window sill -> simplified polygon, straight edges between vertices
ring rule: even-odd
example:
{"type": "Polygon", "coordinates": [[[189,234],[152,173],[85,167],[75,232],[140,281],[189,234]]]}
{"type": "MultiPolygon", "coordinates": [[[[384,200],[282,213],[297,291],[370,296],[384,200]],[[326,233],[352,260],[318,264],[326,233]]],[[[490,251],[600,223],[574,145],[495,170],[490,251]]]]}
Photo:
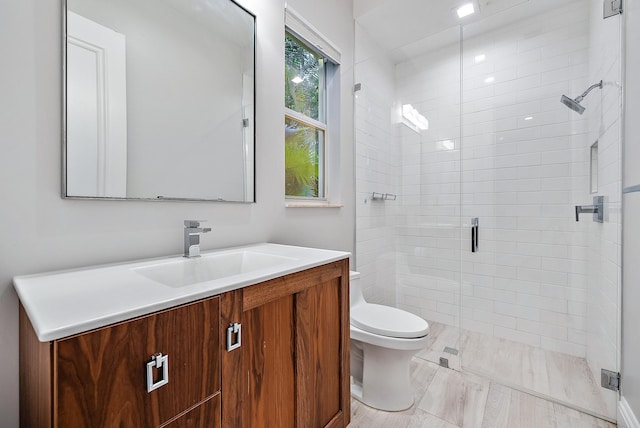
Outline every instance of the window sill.
{"type": "Polygon", "coordinates": [[[285,203],[285,208],[341,208],[345,205],[337,203],[321,202],[293,201],[289,201],[285,203]]]}

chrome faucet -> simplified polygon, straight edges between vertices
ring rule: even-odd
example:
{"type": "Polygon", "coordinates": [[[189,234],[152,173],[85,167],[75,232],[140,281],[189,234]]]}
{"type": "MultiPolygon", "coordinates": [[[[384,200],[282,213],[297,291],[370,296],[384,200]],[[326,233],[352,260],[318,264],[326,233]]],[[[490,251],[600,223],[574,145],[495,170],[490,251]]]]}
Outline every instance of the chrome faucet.
{"type": "Polygon", "coordinates": [[[205,233],[210,232],[212,228],[204,228],[200,227],[200,220],[184,220],[184,257],[191,258],[196,257],[200,257],[200,236],[205,233]]]}

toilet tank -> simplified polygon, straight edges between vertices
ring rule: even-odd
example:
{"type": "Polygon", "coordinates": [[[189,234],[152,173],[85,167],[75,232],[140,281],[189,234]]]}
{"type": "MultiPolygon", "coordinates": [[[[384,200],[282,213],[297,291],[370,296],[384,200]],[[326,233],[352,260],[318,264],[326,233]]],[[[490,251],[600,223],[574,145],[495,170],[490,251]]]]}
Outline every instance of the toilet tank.
{"type": "Polygon", "coordinates": [[[363,296],[361,285],[360,273],[355,271],[350,271],[350,307],[353,307],[358,304],[362,303],[366,303],[366,302],[363,296]]]}

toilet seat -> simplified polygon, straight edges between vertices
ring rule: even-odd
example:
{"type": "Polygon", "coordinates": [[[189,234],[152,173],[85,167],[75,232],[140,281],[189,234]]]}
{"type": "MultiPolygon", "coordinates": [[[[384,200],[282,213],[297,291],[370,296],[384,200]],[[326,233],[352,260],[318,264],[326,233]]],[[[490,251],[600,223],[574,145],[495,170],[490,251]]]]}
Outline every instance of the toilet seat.
{"type": "Polygon", "coordinates": [[[351,307],[351,324],[360,329],[370,333],[377,334],[382,336],[400,338],[418,338],[426,336],[429,331],[428,323],[423,319],[413,314],[403,310],[392,307],[374,304],[365,303],[351,307]]]}

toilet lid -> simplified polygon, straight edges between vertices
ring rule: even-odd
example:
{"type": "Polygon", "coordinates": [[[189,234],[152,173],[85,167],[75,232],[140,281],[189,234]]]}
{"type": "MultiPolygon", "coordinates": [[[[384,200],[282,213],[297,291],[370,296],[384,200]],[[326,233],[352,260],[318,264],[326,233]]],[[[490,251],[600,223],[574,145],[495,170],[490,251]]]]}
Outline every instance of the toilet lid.
{"type": "Polygon", "coordinates": [[[405,338],[417,338],[425,336],[428,332],[428,323],[423,319],[413,314],[403,310],[392,307],[368,303],[366,304],[361,304],[351,308],[351,323],[356,327],[368,332],[388,337],[405,338]]]}

